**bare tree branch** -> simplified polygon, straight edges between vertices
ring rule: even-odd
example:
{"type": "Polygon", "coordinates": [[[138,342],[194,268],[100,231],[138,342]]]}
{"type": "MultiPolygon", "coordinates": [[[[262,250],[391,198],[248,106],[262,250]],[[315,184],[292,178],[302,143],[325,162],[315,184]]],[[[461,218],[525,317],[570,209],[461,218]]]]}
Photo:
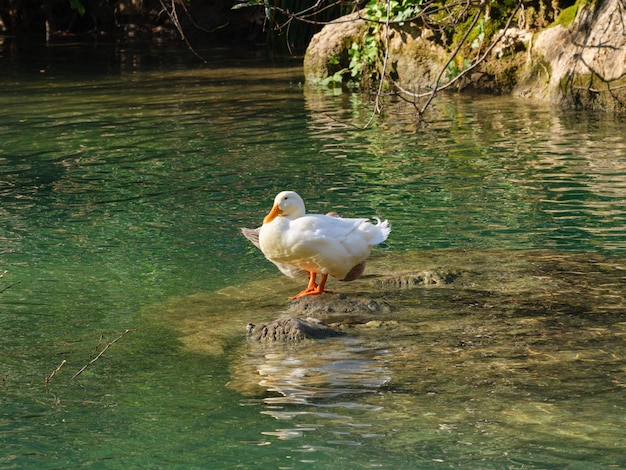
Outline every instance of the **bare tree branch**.
{"type": "Polygon", "coordinates": [[[114,344],[121,339],[127,334],[134,330],[126,329],[122,334],[110,342],[101,350],[97,356],[92,359],[71,377],[71,380],[73,380],[81,374],[90,366],[94,363],[114,344]]]}
{"type": "Polygon", "coordinates": [[[483,62],[496,45],[498,44],[506,32],[517,13],[523,4],[523,0],[519,0],[515,9],[509,17],[506,24],[499,34],[491,41],[490,45],[481,56],[474,60],[472,64],[457,75],[445,84],[440,86],[439,83],[443,74],[450,64],[458,54],[462,46],[465,42],[469,34],[476,24],[486,5],[486,0],[481,0],[481,8],[476,14],[470,27],[455,49],[450,55],[447,61],[438,74],[434,87],[431,91],[423,93],[414,93],[401,87],[396,81],[393,85],[405,96],[416,99],[421,98],[428,97],[427,101],[418,112],[421,117],[438,92],[448,89],[456,83],[483,62]]]}
{"type": "Polygon", "coordinates": [[[67,362],[65,359],[46,377],[45,382],[46,392],[49,393],[49,384],[52,379],[61,369],[66,363],[67,362]]]}
{"type": "Polygon", "coordinates": [[[459,42],[445,64],[441,69],[435,81],[434,87],[426,102],[418,112],[420,117],[422,116],[440,89],[439,83],[444,73],[450,64],[458,54],[461,48],[477,23],[486,6],[487,2],[486,0],[481,0],[480,7],[471,24],[467,29],[463,37],[459,42]]]}
{"type": "Polygon", "coordinates": [[[14,282],[14,283],[7,286],[0,290],[0,294],[3,293],[14,286],[20,283],[20,281],[19,281],[14,282]]]}
{"type": "MultiPolygon", "coordinates": [[[[191,45],[188,39],[185,34],[179,19],[176,7],[176,0],[171,0],[171,5],[170,7],[166,4],[164,0],[159,0],[162,7],[161,12],[165,12],[172,22],[176,28],[180,35],[182,40],[185,42],[189,50],[200,60],[204,63],[207,63],[206,59],[203,58],[191,45]]],[[[182,5],[183,8],[189,17],[190,16],[183,2],[182,5]]]]}

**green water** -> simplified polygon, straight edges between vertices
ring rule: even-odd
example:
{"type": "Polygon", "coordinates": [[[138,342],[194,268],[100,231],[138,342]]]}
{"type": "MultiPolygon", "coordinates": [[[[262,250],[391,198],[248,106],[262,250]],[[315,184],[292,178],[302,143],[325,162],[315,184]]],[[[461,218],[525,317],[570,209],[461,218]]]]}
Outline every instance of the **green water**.
{"type": "MultiPolygon", "coordinates": [[[[0,43],[0,233],[1,246],[0,321],[0,465],[7,468],[626,468],[624,335],[625,327],[623,258],[626,254],[626,137],[624,120],[611,115],[560,111],[549,105],[494,97],[449,96],[438,99],[425,126],[415,126],[410,106],[397,102],[366,131],[355,128],[368,120],[367,97],[304,88],[299,60],[277,60],[251,51],[205,51],[210,63],[201,65],[184,49],[157,47],[55,45],[30,51],[8,40],[0,43]],[[402,363],[408,332],[385,335],[365,332],[296,350],[252,352],[245,347],[246,316],[242,314],[240,336],[230,336],[224,353],[206,353],[179,340],[182,316],[168,315],[172,302],[183,313],[196,297],[210,315],[225,309],[223,301],[212,303],[213,292],[278,274],[239,233],[239,227],[258,227],[277,191],[297,189],[313,212],[336,210],[346,215],[381,216],[390,219],[394,231],[378,254],[512,251],[575,254],[612,269],[608,280],[580,284],[581,291],[611,290],[612,300],[601,318],[561,309],[556,301],[540,315],[543,328],[524,332],[529,351],[538,353],[530,366],[516,363],[516,338],[450,364],[450,352],[460,340],[454,335],[462,321],[502,323],[494,308],[476,315],[468,306],[461,318],[428,313],[419,334],[411,333],[416,348],[407,359],[407,377],[393,378],[402,363]],[[564,369],[553,358],[572,349],[574,343],[588,354],[564,369]],[[126,330],[130,330],[77,378],[71,376],[126,330]],[[263,384],[249,393],[233,385],[244,374],[263,384]],[[468,361],[480,364],[482,385],[473,386],[474,367],[464,368],[468,361]],[[319,375],[320,383],[302,384],[302,377],[319,375]]],[[[439,295],[431,289],[420,302],[439,295]]],[[[202,341],[213,343],[212,331],[202,341]]]]}

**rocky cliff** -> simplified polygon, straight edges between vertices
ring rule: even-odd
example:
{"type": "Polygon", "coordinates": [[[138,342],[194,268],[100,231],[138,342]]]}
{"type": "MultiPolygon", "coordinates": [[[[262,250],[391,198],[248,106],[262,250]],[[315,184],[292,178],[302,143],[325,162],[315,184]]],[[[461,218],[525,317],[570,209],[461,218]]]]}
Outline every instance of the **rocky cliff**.
{"type": "MultiPolygon", "coordinates": [[[[603,109],[623,112],[626,108],[626,2],[622,0],[600,0],[577,5],[569,11],[574,20],[568,22],[560,20],[540,29],[525,27],[522,15],[505,30],[493,36],[498,42],[480,64],[455,83],[457,89],[469,88],[498,93],[509,93],[521,98],[547,100],[566,108],[603,109]]],[[[397,91],[417,95],[445,84],[449,74],[441,74],[440,82],[435,81],[451,54],[450,48],[443,45],[438,36],[428,29],[412,23],[391,27],[388,37],[380,38],[380,44],[388,43],[388,57],[385,78],[397,91]]],[[[337,20],[327,26],[313,38],[305,55],[304,70],[307,82],[319,82],[349,66],[348,49],[367,29],[367,24],[357,13],[337,20]]]]}
{"type": "Polygon", "coordinates": [[[567,107],[612,109],[622,111],[626,110],[626,3],[622,0],[606,0],[581,7],[573,22],[566,28],[560,24],[537,33],[528,47],[528,60],[513,91],[516,96],[542,98],[567,107]]]}

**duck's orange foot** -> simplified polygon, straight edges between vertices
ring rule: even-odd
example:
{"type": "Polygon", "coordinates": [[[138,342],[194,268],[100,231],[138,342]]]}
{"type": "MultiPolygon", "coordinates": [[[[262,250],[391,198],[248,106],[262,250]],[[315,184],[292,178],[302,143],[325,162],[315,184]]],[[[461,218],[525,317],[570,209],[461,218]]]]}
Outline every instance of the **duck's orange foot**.
{"type": "Polygon", "coordinates": [[[309,287],[295,295],[296,296],[289,297],[290,300],[294,300],[304,296],[311,295],[316,295],[312,292],[315,292],[317,288],[317,284],[313,287],[309,287]]]}
{"type": "Polygon", "coordinates": [[[318,288],[312,290],[306,289],[295,295],[296,296],[289,297],[290,300],[295,300],[306,296],[319,295],[323,294],[324,293],[332,293],[332,291],[327,290],[323,289],[319,290],[318,288]]]}
{"type": "Polygon", "coordinates": [[[310,277],[309,284],[306,289],[288,299],[295,300],[305,296],[314,295],[319,295],[325,293],[332,293],[332,291],[325,290],[324,288],[328,275],[324,274],[319,285],[315,283],[316,274],[312,272],[309,273],[310,277]]]}

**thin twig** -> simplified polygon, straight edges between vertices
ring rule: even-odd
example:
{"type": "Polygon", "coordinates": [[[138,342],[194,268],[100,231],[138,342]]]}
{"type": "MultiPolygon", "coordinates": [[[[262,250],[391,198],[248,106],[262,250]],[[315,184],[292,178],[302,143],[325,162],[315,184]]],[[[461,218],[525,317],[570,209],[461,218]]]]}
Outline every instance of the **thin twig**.
{"type": "Polygon", "coordinates": [[[7,290],[16,285],[20,283],[20,281],[18,281],[14,283],[9,285],[6,287],[0,290],[0,294],[5,292],[7,290]]]}
{"type": "MultiPolygon", "coordinates": [[[[427,107],[438,92],[443,91],[450,87],[484,61],[487,56],[499,42],[507,31],[512,21],[520,8],[524,2],[520,0],[517,5],[516,8],[510,16],[506,24],[497,37],[492,41],[490,45],[485,51],[472,65],[465,69],[444,85],[438,86],[439,81],[443,73],[454,58],[458,54],[460,46],[465,42],[467,35],[462,39],[460,44],[451,55],[448,61],[441,70],[433,90],[423,93],[414,93],[401,87],[396,81],[393,85],[403,94],[409,97],[416,99],[427,97],[433,97],[421,108],[420,115],[424,113],[427,107]]],[[[480,15],[480,10],[474,19],[477,20],[480,15]]],[[[468,32],[472,30],[475,23],[468,30],[468,32]]]]}
{"type": "Polygon", "coordinates": [[[385,25],[385,51],[383,59],[383,66],[380,75],[379,83],[374,102],[374,109],[369,119],[362,129],[368,128],[371,124],[376,115],[380,115],[382,111],[381,102],[381,97],[384,84],[388,59],[389,51],[390,20],[391,10],[391,0],[387,0],[387,13],[385,25]]]}
{"type": "MultiPolygon", "coordinates": [[[[176,9],[176,4],[175,0],[171,0],[171,8],[170,10],[163,0],[160,0],[161,5],[163,10],[167,14],[179,33],[182,39],[186,44],[189,50],[200,60],[204,63],[207,63],[206,59],[205,59],[193,48],[185,34],[182,27],[181,23],[180,23],[176,9]]],[[[186,7],[182,4],[184,9],[188,16],[190,16],[186,9],[186,7]]]]}
{"type": "Polygon", "coordinates": [[[66,363],[67,361],[64,359],[52,372],[50,375],[46,377],[45,381],[46,391],[47,392],[49,391],[48,386],[49,388],[49,384],[52,379],[60,370],[66,363]]]}
{"type": "MultiPolygon", "coordinates": [[[[523,5],[523,0],[519,0],[515,9],[508,19],[507,23],[500,33],[491,43],[484,53],[477,58],[474,63],[464,70],[451,80],[443,85],[439,85],[442,77],[450,64],[458,54],[482,15],[487,5],[487,0],[481,0],[479,7],[470,25],[443,67],[441,68],[437,77],[434,83],[434,88],[427,92],[419,94],[413,93],[405,89],[395,82],[393,84],[400,93],[414,99],[423,98],[427,98],[426,102],[417,112],[421,119],[426,111],[438,93],[450,87],[484,61],[488,55],[499,42],[505,34],[518,11],[523,5]]],[[[387,15],[385,23],[385,53],[382,72],[378,88],[375,99],[374,108],[372,115],[366,124],[360,129],[366,129],[372,122],[376,114],[380,114],[383,111],[380,103],[384,83],[389,51],[389,41],[391,20],[390,15],[390,0],[387,0],[387,15]]],[[[466,9],[469,9],[471,4],[467,3],[466,9]]]]}
{"type": "MultiPolygon", "coordinates": [[[[0,290],[0,294],[4,292],[17,284],[21,283],[18,281],[14,283],[9,285],[6,287],[0,290]]],[[[8,270],[4,270],[1,274],[0,272],[0,279],[4,277],[8,272],[8,270]]]]}
{"type": "Polygon", "coordinates": [[[523,4],[523,0],[519,0],[518,4],[513,12],[509,17],[507,22],[504,27],[496,38],[492,42],[482,55],[482,56],[466,69],[461,72],[461,73],[448,83],[440,87],[440,90],[444,90],[448,88],[457,81],[475,68],[485,60],[487,56],[506,34],[508,29],[516,14],[519,9],[523,4]]]}
{"type": "Polygon", "coordinates": [[[607,83],[607,88],[608,89],[604,90],[598,88],[594,88],[587,86],[586,87],[582,86],[573,86],[570,88],[577,90],[585,90],[594,93],[599,93],[603,91],[611,91],[626,88],[626,85],[622,85],[613,87],[610,87],[610,84],[607,83]]]}
{"type": "Polygon", "coordinates": [[[441,69],[434,83],[434,88],[423,107],[419,111],[419,116],[421,117],[436,95],[440,88],[439,83],[443,75],[443,74],[459,52],[461,48],[477,23],[480,16],[483,12],[487,4],[486,0],[481,0],[480,7],[471,24],[467,29],[462,39],[460,40],[455,49],[448,59],[446,63],[441,69]]]}
{"type": "Polygon", "coordinates": [[[96,357],[92,359],[71,377],[71,380],[73,380],[81,374],[90,366],[98,360],[112,345],[121,339],[132,330],[126,329],[122,334],[107,344],[99,353],[96,357]]]}
{"type": "Polygon", "coordinates": [[[381,73],[381,78],[377,92],[375,102],[375,112],[380,113],[383,111],[380,105],[380,99],[385,79],[389,53],[390,20],[391,12],[391,0],[387,0],[387,12],[385,27],[385,52],[383,62],[383,67],[381,73]]]}
{"type": "Polygon", "coordinates": [[[92,350],[89,356],[90,361],[94,356],[100,347],[104,338],[104,334],[100,334],[100,336],[98,342],[94,348],[92,350]]]}

